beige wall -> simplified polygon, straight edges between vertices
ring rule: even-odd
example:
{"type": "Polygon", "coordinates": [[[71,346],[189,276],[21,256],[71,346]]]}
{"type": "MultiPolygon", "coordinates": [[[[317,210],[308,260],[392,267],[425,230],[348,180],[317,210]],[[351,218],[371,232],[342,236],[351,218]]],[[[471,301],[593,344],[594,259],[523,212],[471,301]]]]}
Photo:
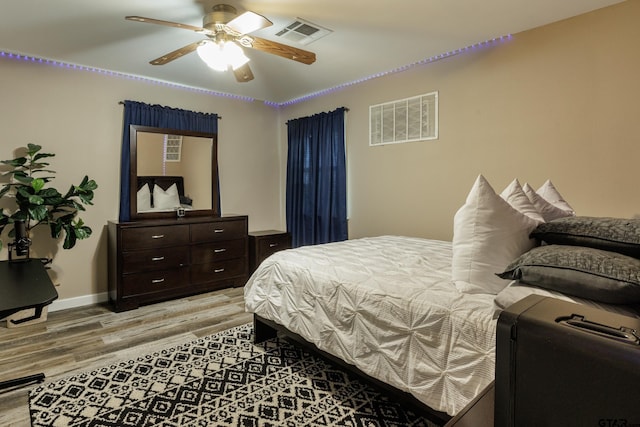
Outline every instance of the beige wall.
{"type": "MultiPolygon", "coordinates": [[[[143,160],[136,163],[137,173],[138,176],[155,176],[163,175],[162,165],[163,167],[164,148],[163,144],[164,140],[164,134],[156,133],[152,133],[138,132],[136,138],[136,157],[143,160]]],[[[173,171],[172,173],[166,175],[173,175],[173,171]]]]}
{"type": "Polygon", "coordinates": [[[279,110],[263,105],[116,77],[0,58],[0,128],[2,132],[0,159],[11,158],[15,149],[32,141],[55,153],[51,166],[58,171],[56,186],[63,190],[87,174],[99,183],[95,203],[81,217],[94,229],[94,235],[69,252],[50,246],[37,256],[55,254],[54,271],[61,299],[97,294],[107,291],[105,223],[118,216],[119,164],[123,107],[117,102],[125,99],[220,114],[219,153],[223,213],[248,214],[250,230],[284,227],[286,120],[346,106],[350,109],[347,120],[350,237],[397,233],[450,240],[453,214],[463,202],[475,177],[482,172],[500,192],[514,176],[537,187],[550,177],[580,215],[631,216],[640,213],[638,182],[640,178],[640,135],[636,121],[640,96],[639,1],[628,2],[549,26],[516,35],[506,43],[449,58],[361,84],[279,110]],[[440,92],[439,140],[377,147],[368,147],[368,106],[436,90],[440,92]]]}
{"type": "Polygon", "coordinates": [[[286,120],[346,106],[350,109],[347,116],[349,226],[350,238],[383,234],[402,234],[449,240],[452,236],[453,215],[463,202],[476,176],[482,172],[499,192],[515,177],[537,188],[549,177],[580,215],[629,217],[640,213],[640,166],[640,133],[637,120],[640,95],[640,1],[629,1],[622,4],[541,28],[514,35],[510,41],[491,47],[451,57],[398,74],[376,79],[283,110],[280,118],[281,144],[286,145],[286,120]],[[439,140],[373,147],[368,147],[368,106],[421,94],[439,90],[439,140]]]}
{"type": "MultiPolygon", "coordinates": [[[[219,125],[218,149],[220,166],[221,203],[223,213],[248,214],[250,229],[268,229],[282,227],[279,156],[276,140],[277,128],[274,109],[259,102],[249,102],[223,97],[203,95],[193,91],[173,88],[141,81],[5,58],[0,58],[0,124],[1,133],[0,159],[12,158],[15,150],[29,143],[41,144],[44,152],[52,152],[51,166],[57,173],[54,186],[64,192],[71,184],[77,184],[86,173],[99,184],[93,205],[80,215],[93,230],[93,237],[79,242],[70,252],[52,244],[44,228],[34,235],[34,256],[55,256],[52,274],[58,286],[60,300],[104,293],[107,289],[107,246],[105,228],[107,221],[118,218],[120,156],[123,108],[118,102],[127,99],[204,112],[215,112],[222,116],[219,125]]],[[[0,259],[6,259],[6,230],[2,236],[4,247],[0,254],[0,259]]]]}
{"type": "Polygon", "coordinates": [[[185,195],[192,199],[194,209],[212,209],[212,201],[211,160],[212,142],[211,138],[189,137],[183,137],[182,154],[182,158],[180,162],[175,162],[179,167],[179,172],[176,174],[184,177],[185,195]]]}

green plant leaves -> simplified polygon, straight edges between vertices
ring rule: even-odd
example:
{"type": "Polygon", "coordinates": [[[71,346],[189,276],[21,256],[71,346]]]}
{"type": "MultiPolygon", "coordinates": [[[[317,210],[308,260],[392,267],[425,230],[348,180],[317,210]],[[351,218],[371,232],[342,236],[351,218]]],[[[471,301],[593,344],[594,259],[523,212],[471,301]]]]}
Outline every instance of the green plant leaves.
{"type": "Polygon", "coordinates": [[[84,225],[83,221],[80,219],[76,222],[71,222],[62,224],[61,227],[65,232],[65,237],[63,245],[63,249],[69,249],[73,247],[78,239],[83,239],[88,238],[92,233],[92,229],[84,225]]]}
{"type": "Polygon", "coordinates": [[[44,201],[44,200],[41,196],[37,195],[29,195],[28,198],[29,203],[33,205],[42,205],[44,201]]]}
{"type": "Polygon", "coordinates": [[[27,185],[29,185],[33,178],[22,171],[16,171],[12,172],[14,179],[20,183],[27,185]]]}
{"type": "Polygon", "coordinates": [[[12,176],[13,180],[0,189],[0,198],[14,196],[14,200],[17,205],[17,209],[12,215],[0,210],[0,235],[5,228],[17,220],[24,220],[28,235],[31,229],[42,224],[49,224],[52,238],[58,239],[64,234],[63,249],[73,248],[78,240],[90,237],[92,230],[77,216],[78,212],[86,210],[84,205],[93,205],[94,192],[98,187],[95,181],[85,176],[79,185],[72,185],[64,196],[56,189],[52,187],[45,188],[54,178],[53,176],[39,177],[34,177],[34,174],[55,174],[55,171],[44,169],[50,164],[40,160],[56,156],[52,153],[41,153],[42,146],[35,144],[28,144],[26,148],[26,156],[22,156],[0,162],[10,168],[3,176],[12,176]]]}
{"type": "Polygon", "coordinates": [[[27,162],[27,158],[23,157],[19,157],[11,160],[4,160],[0,161],[0,163],[2,163],[10,166],[16,168],[21,167],[27,162]]]}
{"type": "Polygon", "coordinates": [[[44,186],[45,184],[45,182],[44,180],[40,178],[35,178],[37,179],[33,179],[30,183],[31,186],[37,194],[44,186]]]}
{"type": "MultiPolygon", "coordinates": [[[[31,206],[27,209],[29,218],[39,223],[47,219],[48,215],[48,210],[46,205],[38,205],[36,206],[31,206]]],[[[28,228],[33,228],[32,226],[28,228]]]]}

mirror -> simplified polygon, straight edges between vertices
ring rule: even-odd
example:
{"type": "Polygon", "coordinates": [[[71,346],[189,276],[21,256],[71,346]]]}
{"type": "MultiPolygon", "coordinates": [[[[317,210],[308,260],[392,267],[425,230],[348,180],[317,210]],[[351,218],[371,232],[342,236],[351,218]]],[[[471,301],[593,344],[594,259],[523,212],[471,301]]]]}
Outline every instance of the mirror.
{"type": "Polygon", "coordinates": [[[179,216],[220,216],[218,167],[217,162],[217,134],[130,125],[130,216],[132,220],[164,218],[175,218],[179,216]]]}

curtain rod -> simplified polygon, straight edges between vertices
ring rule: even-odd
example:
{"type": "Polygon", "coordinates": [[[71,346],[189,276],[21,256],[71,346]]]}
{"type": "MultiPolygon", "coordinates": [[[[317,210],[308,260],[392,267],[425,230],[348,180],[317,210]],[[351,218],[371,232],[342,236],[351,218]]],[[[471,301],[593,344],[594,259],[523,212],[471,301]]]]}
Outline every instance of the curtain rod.
{"type": "MultiPolygon", "coordinates": [[[[125,102],[123,101],[119,101],[118,104],[121,105],[125,105],[125,102]]],[[[222,118],[219,114],[217,117],[218,120],[222,120],[222,118]]]]}
{"type": "MultiPolygon", "coordinates": [[[[339,107],[334,110],[329,112],[330,113],[336,111],[340,109],[343,109],[345,113],[350,111],[349,110],[349,109],[350,108],[342,106],[344,107],[339,107]]],[[[310,116],[304,117],[301,118],[307,118],[315,116],[317,114],[323,114],[321,113],[317,113],[310,116]]],[[[290,121],[294,120],[298,120],[296,119],[293,119],[289,120],[284,124],[288,125],[290,121]]],[[[324,113],[326,113],[325,111],[324,113]]]]}

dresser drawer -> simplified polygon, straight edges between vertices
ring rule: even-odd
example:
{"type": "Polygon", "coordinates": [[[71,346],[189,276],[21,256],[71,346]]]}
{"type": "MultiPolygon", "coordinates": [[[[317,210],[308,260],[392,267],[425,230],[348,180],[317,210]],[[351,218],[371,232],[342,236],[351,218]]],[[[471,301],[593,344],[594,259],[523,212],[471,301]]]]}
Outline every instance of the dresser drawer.
{"type": "Polygon", "coordinates": [[[166,290],[188,286],[189,282],[189,268],[186,267],[177,269],[148,272],[125,275],[123,279],[123,285],[122,296],[124,297],[150,293],[166,291],[166,290]]]}
{"type": "Polygon", "coordinates": [[[189,225],[178,225],[175,226],[140,227],[122,230],[122,250],[126,252],[133,250],[186,245],[189,243],[189,225]]]}
{"type": "Polygon", "coordinates": [[[258,240],[258,256],[261,261],[265,259],[272,254],[278,251],[291,248],[291,239],[289,234],[282,234],[265,237],[258,240]]]}
{"type": "Polygon", "coordinates": [[[234,220],[236,221],[225,221],[197,224],[191,224],[191,242],[196,243],[211,242],[237,239],[246,237],[247,233],[246,229],[247,225],[246,221],[234,220]]]}
{"type": "Polygon", "coordinates": [[[171,247],[143,250],[123,253],[122,270],[123,274],[148,271],[166,270],[188,265],[189,263],[189,246],[180,246],[178,247],[171,247]]]}
{"type": "Polygon", "coordinates": [[[191,248],[191,264],[202,264],[237,258],[245,258],[247,244],[245,239],[237,239],[235,240],[227,240],[218,242],[193,245],[191,248]]]}
{"type": "Polygon", "coordinates": [[[247,274],[247,267],[246,258],[238,259],[217,262],[213,263],[199,264],[191,266],[191,281],[195,284],[228,279],[247,274]]]}

